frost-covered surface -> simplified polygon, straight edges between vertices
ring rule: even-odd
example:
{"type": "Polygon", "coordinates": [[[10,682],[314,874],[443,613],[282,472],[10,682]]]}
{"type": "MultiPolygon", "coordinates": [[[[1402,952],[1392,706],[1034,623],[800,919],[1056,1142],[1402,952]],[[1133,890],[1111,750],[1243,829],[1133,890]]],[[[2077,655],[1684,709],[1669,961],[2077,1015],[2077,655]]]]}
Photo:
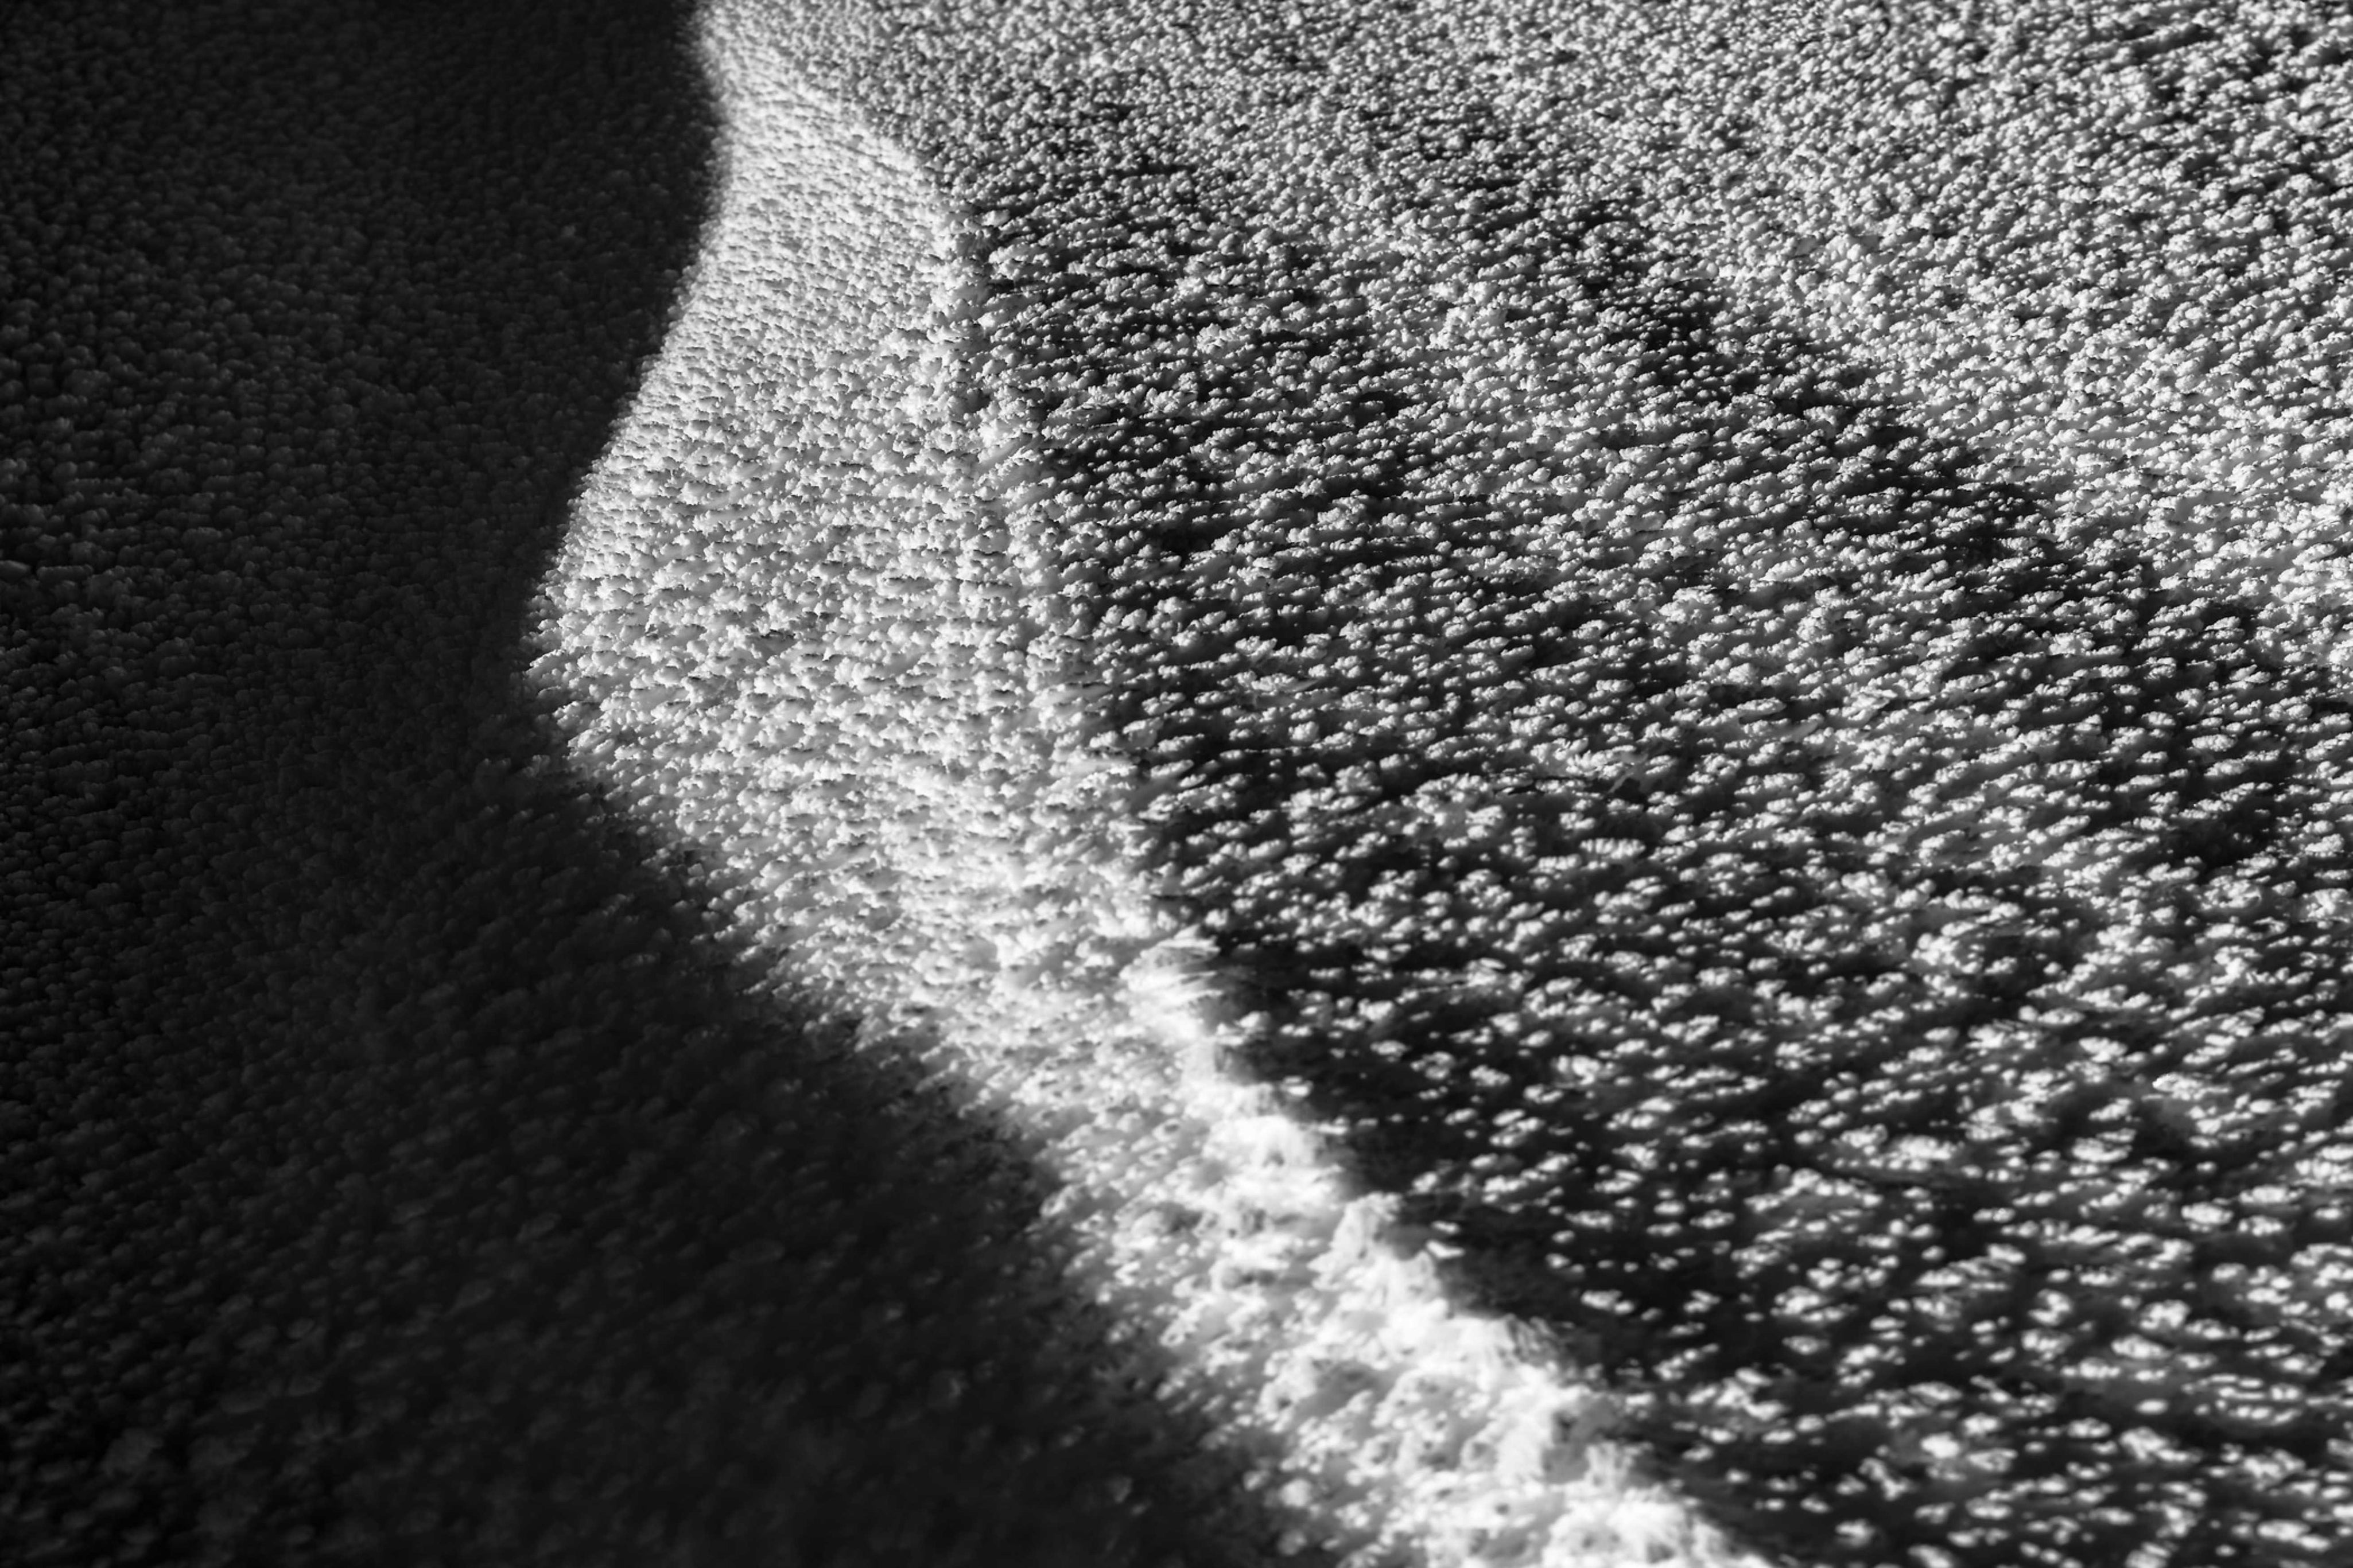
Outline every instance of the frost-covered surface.
{"type": "Polygon", "coordinates": [[[1586,7],[1504,7],[1482,68],[1511,119],[1539,135],[1588,134],[1615,166],[1649,169],[1644,213],[1741,296],[1765,301],[1869,367],[1868,395],[1898,399],[1939,437],[1962,442],[2057,495],[2052,522],[2088,531],[2128,531],[2159,571],[2257,605],[2267,635],[2292,639],[2305,661],[2342,659],[2353,416],[2342,400],[2352,342],[2344,202],[2353,22],[2334,5],[2020,5],[1961,10],[1827,6],[1784,16],[1766,7],[1658,8],[1606,26],[1586,7]]]}
{"type": "Polygon", "coordinates": [[[0,613],[8,731],[0,951],[0,1539],[28,1562],[1235,1563],[1364,1550],[1612,1561],[1683,1516],[1602,1519],[1630,1451],[1747,1539],[1820,1563],[2328,1562],[2348,1532],[2348,704],[2342,673],[2346,39],[2327,5],[839,0],[736,8],[735,111],[809,150],[767,233],[816,211],[830,272],[710,256],[609,446],[696,230],[697,109],[680,13],[656,5],[39,4],[0,22],[0,613]],[[1525,1396],[1541,1444],[1386,1448],[1354,1420],[1418,1437],[1525,1396]],[[506,679],[539,615],[557,634],[538,673],[578,704],[544,729],[506,679]],[[1269,1177],[1267,1258],[1215,1224],[1250,1173],[1269,1177]],[[1622,1451],[1541,1416],[1614,1412],[1622,1451]]]}
{"type": "Polygon", "coordinates": [[[1824,1560],[2182,1562],[2324,1555],[2349,1522],[2343,1342],[2348,709],[2334,663],[2339,591],[2343,59],[2326,8],[1656,5],[1090,5],[883,7],[897,27],[840,47],[839,79],[939,169],[989,236],[985,392],[1039,427],[1038,497],[1166,876],[1217,944],[1219,983],[1256,1000],[1243,1062],[1337,1124],[1362,1173],[1462,1252],[1451,1279],[1467,1299],[1539,1321],[1626,1387],[1641,1434],[1747,1528],[1824,1560]]]}
{"type": "Polygon", "coordinates": [[[1031,496],[1037,433],[976,385],[987,300],[973,233],[901,151],[804,79],[795,26],[762,5],[733,5],[707,16],[723,128],[722,196],[678,317],[635,405],[588,479],[548,588],[538,678],[564,695],[575,766],[609,784],[730,883],[736,937],[795,999],[860,1023],[865,1049],[912,1056],[1036,1141],[1063,1190],[1048,1210],[1084,1239],[1078,1278],[1172,1361],[1166,1396],[1208,1415],[1282,1509],[1288,1550],[1316,1548],[1353,1563],[1730,1561],[1730,1554],[1606,1441],[1608,1401],[1517,1342],[1508,1323],[1449,1308],[1421,1237],[1393,1226],[1394,1199],[1350,1192],[1282,1097],[1223,1072],[1219,998],[1198,983],[1197,946],[1145,886],[1141,820],[1128,810],[1127,761],[1103,734],[1051,526],[1031,496]]]}

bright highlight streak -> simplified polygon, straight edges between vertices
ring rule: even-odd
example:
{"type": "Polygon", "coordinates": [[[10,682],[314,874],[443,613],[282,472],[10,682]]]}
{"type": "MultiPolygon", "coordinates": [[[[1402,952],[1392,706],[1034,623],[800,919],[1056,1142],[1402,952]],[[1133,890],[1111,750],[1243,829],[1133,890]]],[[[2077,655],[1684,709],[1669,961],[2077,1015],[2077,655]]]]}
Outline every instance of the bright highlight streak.
{"type": "Polygon", "coordinates": [[[1139,828],[1124,815],[1125,762],[1092,733],[1068,612],[1024,510],[1029,434],[976,408],[965,361],[982,294],[967,237],[908,157],[802,80],[773,23],[746,6],[710,19],[707,48],[725,112],[723,204],[662,354],[583,492],[548,594],[544,679],[568,691],[574,761],[701,852],[734,895],[737,933],[797,997],[865,1021],[869,1048],[918,1052],[1042,1149],[1065,1185],[1054,1219],[1083,1238],[1083,1283],[1179,1357],[1177,1398],[1209,1408],[1295,1520],[1295,1537],[1362,1563],[1725,1563],[1731,1552],[1607,1439],[1609,1404],[1505,1323],[1450,1308],[1425,1247],[1393,1224],[1394,1200],[1353,1195],[1319,1142],[1272,1094],[1220,1070],[1229,1030],[1195,937],[1172,926],[1138,872],[1139,828]]]}

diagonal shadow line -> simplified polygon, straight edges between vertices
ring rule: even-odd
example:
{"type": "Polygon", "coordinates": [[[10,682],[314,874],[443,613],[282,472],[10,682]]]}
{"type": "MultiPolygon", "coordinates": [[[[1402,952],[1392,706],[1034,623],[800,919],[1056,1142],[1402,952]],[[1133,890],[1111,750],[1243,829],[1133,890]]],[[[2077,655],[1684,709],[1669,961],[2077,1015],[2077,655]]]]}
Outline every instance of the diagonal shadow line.
{"type": "Polygon", "coordinates": [[[530,593],[560,535],[565,504],[651,348],[703,212],[712,125],[680,6],[606,5],[35,5],[12,12],[0,58],[0,259],[12,283],[0,330],[0,656],[6,672],[9,872],[0,950],[1,1533],[23,1563],[292,1562],[1031,1563],[1250,1562],[1273,1531],[1196,1421],[1153,1400],[1156,1366],[1071,1291],[1026,1151],[931,1088],[759,994],[718,946],[697,873],[551,766],[561,742],[518,680],[530,593]]]}

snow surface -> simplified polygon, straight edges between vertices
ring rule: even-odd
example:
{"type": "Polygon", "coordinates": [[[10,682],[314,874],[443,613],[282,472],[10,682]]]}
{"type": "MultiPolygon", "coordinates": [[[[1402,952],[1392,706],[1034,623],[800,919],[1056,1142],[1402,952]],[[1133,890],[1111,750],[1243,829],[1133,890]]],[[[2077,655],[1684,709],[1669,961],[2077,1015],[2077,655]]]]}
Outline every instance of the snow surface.
{"type": "Polygon", "coordinates": [[[1521,1563],[1724,1558],[1936,1568],[2332,1563],[2351,1533],[2352,704],[2345,689],[2347,151],[2353,37],[2334,5],[1939,0],[479,0],[470,5],[33,3],[0,21],[0,1552],[35,1563],[1521,1563]]]}
{"type": "Polygon", "coordinates": [[[806,36],[808,67],[923,158],[986,237],[980,391],[1038,434],[1010,514],[1042,541],[1130,773],[1151,869],[1213,942],[1218,982],[1244,1002],[1235,1060],[1331,1129],[1355,1172],[1451,1247],[1450,1289],[1546,1328],[1619,1382],[1630,1426],[1723,1516],[1799,1555],[1855,1562],[2167,1561],[2324,1551],[2348,1514],[2335,1321],[2347,1265],[2341,1104],[2348,711],[2341,695],[2345,25],[2326,6],[1509,5],[884,5],[806,36]]]}
{"type": "Polygon", "coordinates": [[[1041,1144],[1064,1189],[1047,1215],[1084,1237],[1083,1284],[1176,1354],[1176,1388],[1260,1461],[1296,1538],[1360,1564],[1736,1561],[1733,1552],[1607,1443],[1608,1399],[1516,1343],[1509,1324],[1449,1308],[1421,1241],[1394,1226],[1395,1199],[1353,1193],[1282,1097],[1223,1070],[1217,991],[1199,973],[1205,948],[1150,896],[1123,757],[1092,721],[1085,664],[1040,531],[1008,503],[1033,473],[1035,432],[976,404],[976,319],[987,296],[974,236],[903,152],[803,79],[791,29],[758,5],[713,10],[708,40],[723,124],[720,203],[658,362],[586,486],[549,584],[538,678],[570,699],[571,756],[736,888],[734,933],[800,1003],[860,1019],[866,1048],[916,1054],[1041,1144]]]}

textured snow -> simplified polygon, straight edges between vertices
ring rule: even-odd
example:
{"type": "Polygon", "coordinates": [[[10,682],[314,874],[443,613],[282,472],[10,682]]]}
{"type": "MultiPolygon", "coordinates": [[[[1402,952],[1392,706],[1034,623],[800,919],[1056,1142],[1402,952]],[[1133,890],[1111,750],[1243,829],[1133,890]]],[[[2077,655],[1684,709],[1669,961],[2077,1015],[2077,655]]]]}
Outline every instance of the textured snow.
{"type": "Polygon", "coordinates": [[[905,6],[829,68],[940,171],[991,237],[986,392],[1038,424],[1038,518],[1134,769],[1154,866],[1214,942],[1219,976],[1252,997],[1237,1059],[1332,1125],[1356,1169],[1445,1240],[1450,1289],[1545,1325],[1620,1383],[1630,1425],[1726,1518],[1798,1554],[1851,1562],[2196,1561],[2222,1549],[2310,1555],[2348,1516],[2336,1320],[2347,1263],[2341,1181],[2348,710],[2341,690],[2341,307],[2343,21],[2326,7],[1736,5],[905,6]]]}
{"type": "Polygon", "coordinates": [[[2339,5],[1988,0],[824,0],[667,3],[134,6],[21,5],[0,49],[0,1541],[29,1562],[1546,1563],[1726,1560],[1944,1568],[2333,1563],[2351,1531],[2353,700],[2347,693],[2346,289],[2353,44],[2339,5]]]}
{"type": "Polygon", "coordinates": [[[1733,1554],[1607,1442],[1608,1400],[1493,1320],[1450,1308],[1421,1244],[1391,1224],[1396,1200],[1354,1193],[1281,1097],[1227,1070],[1217,989],[1198,973],[1205,946],[1151,896],[1124,759],[1093,720],[1070,597],[1057,589],[1046,535],[1015,501],[1034,471],[1035,432],[979,404],[972,369],[986,289],[973,234],[902,151],[802,77],[789,28],[751,6],[712,13],[709,48],[724,125],[721,201],[659,360],[580,496],[547,596],[539,678],[566,697],[572,756],[733,886],[735,934],[797,1001],[860,1019],[865,1048],[917,1055],[1040,1144],[1066,1187],[1049,1212],[1085,1238],[1080,1275],[1105,1303],[1176,1354],[1176,1387],[1259,1461],[1297,1537],[1364,1564],[1731,1561],[1733,1554]]]}

